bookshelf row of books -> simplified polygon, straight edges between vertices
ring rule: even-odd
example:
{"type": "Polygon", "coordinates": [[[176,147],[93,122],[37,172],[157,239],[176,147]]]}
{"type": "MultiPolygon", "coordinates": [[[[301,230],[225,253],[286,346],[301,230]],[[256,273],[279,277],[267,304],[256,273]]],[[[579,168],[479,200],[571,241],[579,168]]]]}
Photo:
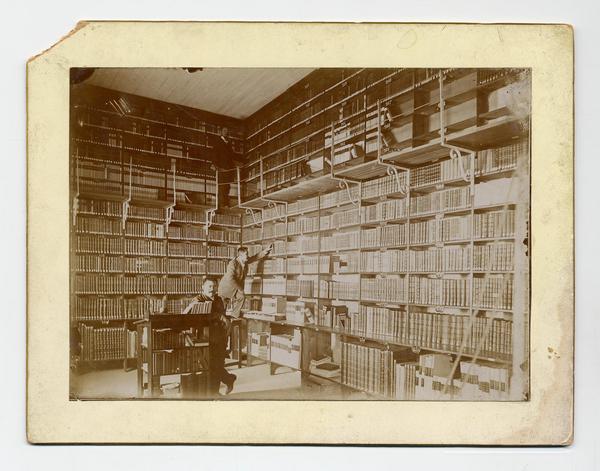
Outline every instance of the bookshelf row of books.
{"type": "Polygon", "coordinates": [[[406,303],[406,279],[397,277],[399,278],[388,278],[362,279],[360,285],[360,295],[363,300],[378,302],[406,303]]]}
{"type": "MultiPolygon", "coordinates": [[[[250,270],[254,270],[254,272],[258,272],[259,269],[261,274],[279,274],[286,273],[286,260],[282,258],[276,258],[272,259],[267,259],[262,262],[262,267],[258,266],[251,266],[250,270]]],[[[301,259],[296,259],[299,261],[301,259]]]]}
{"type": "Polygon", "coordinates": [[[87,297],[75,297],[74,304],[73,321],[106,321],[128,319],[141,319],[144,309],[138,304],[148,300],[142,299],[136,300],[138,305],[133,307],[131,302],[135,300],[130,299],[124,300],[117,298],[87,297]]]}
{"type": "MultiPolygon", "coordinates": [[[[156,109],[156,102],[147,105],[141,104],[140,97],[126,96],[127,109],[124,109],[125,113],[118,113],[83,105],[77,105],[77,118],[81,126],[99,126],[128,134],[133,134],[165,140],[180,140],[184,136],[189,140],[206,139],[208,135],[219,135],[222,126],[207,122],[188,113],[177,112],[171,108],[160,110],[156,109]],[[152,120],[147,116],[153,116],[152,120]]],[[[236,139],[242,139],[241,131],[234,126],[228,125],[231,138],[236,139]]],[[[115,100],[110,100],[105,103],[115,102],[115,100]]]]}
{"type": "Polygon", "coordinates": [[[206,264],[207,272],[213,275],[222,275],[226,273],[228,261],[221,259],[213,260],[215,259],[208,259],[206,264]]]}
{"type": "Polygon", "coordinates": [[[437,305],[455,307],[468,307],[471,302],[469,285],[469,280],[465,278],[455,278],[443,279],[418,276],[410,276],[408,284],[408,302],[413,304],[428,305],[437,305]]]}
{"type": "MultiPolygon", "coordinates": [[[[473,278],[473,301],[471,297],[470,280],[465,277],[443,278],[420,276],[409,276],[408,281],[403,277],[381,278],[363,278],[360,283],[352,281],[319,280],[319,297],[325,299],[361,300],[367,302],[380,302],[426,306],[439,306],[467,309],[472,306],[477,309],[512,311],[512,299],[513,285],[511,276],[490,275],[483,278],[473,278]]],[[[304,279],[267,278],[262,280],[256,278],[246,281],[245,289],[248,293],[278,296],[296,296],[310,298],[316,296],[316,280],[304,279]]]]}
{"type": "Polygon", "coordinates": [[[76,255],[73,260],[74,260],[73,269],[78,271],[93,272],[103,272],[107,273],[111,272],[115,272],[119,273],[123,271],[124,267],[122,257],[114,256],[81,255],[76,255]]]}
{"type": "MultiPolygon", "coordinates": [[[[142,294],[162,293],[166,291],[167,283],[167,279],[162,277],[150,276],[138,276],[132,277],[128,276],[122,278],[123,282],[123,293],[142,294]]],[[[103,291],[100,282],[100,289],[92,289],[92,291],[103,291]]]]}
{"type": "MultiPolygon", "coordinates": [[[[456,159],[450,159],[437,163],[410,170],[410,187],[415,188],[459,180],[471,170],[470,157],[464,155],[456,159]]],[[[517,158],[527,158],[527,142],[520,141],[503,147],[488,149],[478,152],[475,158],[475,175],[480,176],[516,168],[517,158]]],[[[406,183],[406,173],[402,172],[397,176],[386,176],[363,183],[361,197],[365,199],[384,196],[402,191],[406,183]]],[[[334,206],[342,203],[338,201],[332,202],[336,198],[323,195],[321,199],[321,208],[334,206]]],[[[270,174],[268,188],[281,184],[284,180],[276,181],[276,174],[270,174]]],[[[291,205],[288,209],[289,215],[302,210],[291,205]]],[[[310,209],[315,210],[318,205],[313,205],[310,209]]],[[[356,198],[358,194],[354,193],[352,198],[356,198]]]]}
{"type": "Polygon", "coordinates": [[[288,279],[286,282],[286,296],[293,296],[309,298],[314,297],[315,293],[315,288],[317,284],[315,280],[288,279]]]}
{"type": "Polygon", "coordinates": [[[206,224],[206,214],[204,211],[184,210],[175,208],[173,212],[172,218],[172,222],[184,223],[197,224],[206,224]]]}
{"type": "Polygon", "coordinates": [[[406,224],[394,224],[370,229],[364,229],[360,231],[362,248],[377,248],[399,246],[403,245],[407,243],[406,232],[406,224]]]}
{"type": "Polygon", "coordinates": [[[339,274],[358,273],[360,270],[360,255],[356,252],[345,252],[330,258],[331,264],[328,260],[324,260],[322,264],[320,273],[332,273],[339,274]]]}
{"type": "Polygon", "coordinates": [[[513,237],[515,229],[515,214],[513,209],[506,210],[492,211],[481,213],[476,213],[472,220],[471,215],[447,217],[439,219],[410,223],[410,244],[427,244],[441,242],[461,241],[472,238],[476,240],[481,239],[513,237]]]}
{"type": "MultiPolygon", "coordinates": [[[[168,242],[167,247],[167,252],[169,256],[182,257],[207,257],[207,248],[204,244],[191,242],[180,243],[176,242],[168,242]]],[[[215,247],[210,247],[211,249],[215,247]]]]}
{"type": "Polygon", "coordinates": [[[74,303],[73,321],[106,321],[126,319],[140,319],[139,311],[130,311],[126,312],[123,308],[123,300],[116,298],[84,298],[76,297],[74,303]]]}
{"type": "MultiPolygon", "coordinates": [[[[479,213],[475,214],[473,219],[470,215],[447,217],[404,224],[394,224],[358,231],[337,233],[331,236],[321,238],[321,251],[329,251],[353,249],[358,249],[360,239],[362,248],[377,248],[407,245],[406,228],[409,227],[410,244],[433,244],[439,242],[463,241],[472,237],[476,239],[481,239],[513,237],[515,228],[515,220],[514,209],[479,213]]],[[[318,236],[303,238],[299,241],[275,241],[273,255],[280,255],[318,251],[318,236]]]]}
{"type": "Polygon", "coordinates": [[[473,239],[488,238],[495,238],[510,237],[514,236],[515,230],[515,211],[511,209],[494,211],[475,214],[473,224],[473,239]]]}
{"type": "Polygon", "coordinates": [[[384,252],[370,252],[361,254],[361,260],[360,271],[371,273],[412,272],[438,272],[467,271],[470,269],[471,255],[470,247],[454,246],[446,246],[441,248],[432,248],[425,250],[388,250],[384,252]]]}
{"type": "MultiPolygon", "coordinates": [[[[445,160],[439,163],[426,166],[411,171],[410,181],[411,187],[416,188],[458,180],[466,176],[472,170],[469,156],[462,156],[456,159],[445,160]]],[[[526,143],[520,142],[507,146],[478,152],[474,160],[476,177],[501,171],[514,169],[518,158],[526,158],[526,143]]],[[[394,176],[388,176],[368,182],[363,183],[362,198],[372,198],[400,192],[406,184],[406,176],[402,173],[399,179],[394,176]]],[[[266,183],[265,188],[270,189],[306,175],[311,172],[303,162],[299,162],[273,172],[267,173],[265,179],[266,183]]],[[[342,163],[354,158],[350,149],[343,147],[339,155],[334,155],[334,165],[342,163]]],[[[376,141],[372,141],[362,153],[376,151],[376,141]]]]}
{"type": "Polygon", "coordinates": [[[220,242],[238,244],[240,243],[240,232],[236,231],[226,230],[227,231],[212,229],[208,229],[208,240],[214,242],[220,242]]]}
{"type": "Polygon", "coordinates": [[[308,256],[293,258],[289,258],[286,260],[286,268],[282,271],[291,274],[309,274],[326,273],[330,273],[330,268],[331,256],[322,255],[320,256],[308,256]]]}
{"type": "Polygon", "coordinates": [[[203,227],[188,225],[178,226],[170,225],[168,228],[168,236],[170,239],[193,240],[206,240],[207,235],[205,230],[203,227]]]}
{"type": "Polygon", "coordinates": [[[194,298],[193,296],[188,296],[182,295],[175,298],[162,298],[161,301],[162,301],[153,312],[158,313],[164,313],[181,314],[194,298]]]}
{"type": "Polygon", "coordinates": [[[414,196],[410,198],[410,212],[411,216],[415,216],[446,211],[468,208],[471,204],[471,194],[470,187],[466,186],[465,187],[442,190],[419,196],[414,196]]]}
{"type": "MultiPolygon", "coordinates": [[[[355,249],[359,247],[361,234],[358,230],[353,232],[339,232],[329,236],[322,237],[320,240],[320,250],[323,251],[330,251],[350,249],[355,249]]],[[[316,238],[304,239],[302,241],[302,251],[304,252],[312,250],[317,251],[319,250],[319,246],[318,245],[319,239],[315,237],[316,238]],[[307,241],[316,241],[317,243],[312,246],[308,246],[307,241]]],[[[366,230],[365,232],[362,234],[366,234],[366,230]]]]}
{"type": "Polygon", "coordinates": [[[314,216],[289,221],[287,225],[287,233],[285,223],[267,224],[262,228],[246,228],[243,232],[244,243],[265,238],[280,238],[319,231],[332,230],[364,223],[379,222],[406,217],[406,205],[405,200],[392,200],[364,207],[359,210],[355,209],[318,217],[314,216]]]}
{"type": "Polygon", "coordinates": [[[499,241],[492,245],[475,245],[473,249],[473,271],[512,271],[514,268],[514,242],[509,242],[499,241]]]}
{"type": "MultiPolygon", "coordinates": [[[[315,211],[319,208],[320,201],[320,196],[316,196],[308,198],[299,199],[288,204],[287,209],[287,214],[297,214],[315,211]]],[[[270,208],[267,210],[265,210],[264,215],[269,219],[275,216],[276,208],[270,208]]]]}
{"type": "MultiPolygon", "coordinates": [[[[79,199],[78,215],[121,217],[123,213],[123,206],[122,202],[85,199],[79,199]]],[[[119,235],[121,231],[119,222],[114,220],[86,217],[78,217],[76,223],[76,231],[81,232],[97,232],[119,235]]],[[[166,222],[166,214],[165,209],[141,207],[132,203],[129,208],[128,218],[166,222]]],[[[146,235],[142,228],[147,227],[149,237],[164,237],[164,225],[162,230],[158,224],[154,226],[149,225],[145,226],[128,221],[125,234],[142,236],[146,235]]],[[[173,221],[200,224],[205,223],[205,212],[175,209],[173,216],[173,221]]],[[[136,195],[148,199],[157,199],[158,195],[136,195]]],[[[132,197],[137,197],[134,193],[132,197]]]]}
{"type": "Polygon", "coordinates": [[[201,280],[197,277],[168,277],[150,276],[146,275],[142,276],[125,276],[119,275],[111,276],[88,274],[77,274],[74,279],[74,291],[78,294],[138,294],[191,293],[193,294],[201,292],[201,280]]]}
{"type": "Polygon", "coordinates": [[[246,291],[250,291],[252,293],[265,294],[269,295],[282,296],[286,295],[286,278],[268,279],[262,279],[262,291],[261,288],[261,279],[255,279],[251,281],[246,280],[246,291]]]}
{"type": "Polygon", "coordinates": [[[448,355],[438,354],[420,355],[416,360],[395,359],[393,352],[375,347],[346,342],[342,342],[342,383],[356,389],[381,396],[404,400],[441,400],[458,399],[492,401],[502,401],[509,400],[510,372],[507,367],[496,365],[487,365],[460,361],[458,367],[454,369],[452,360],[448,355]]]}
{"type": "MultiPolygon", "coordinates": [[[[327,107],[338,108],[344,102],[349,102],[352,95],[364,88],[365,84],[366,69],[333,69],[321,71],[296,84],[290,92],[279,100],[272,102],[265,108],[265,112],[254,115],[250,120],[248,126],[249,137],[254,139],[259,143],[269,136],[281,131],[280,123],[288,118],[292,124],[299,123],[322,111],[327,107]]],[[[387,69],[383,69],[389,73],[387,69]]]]}
{"type": "Polygon", "coordinates": [[[207,258],[222,258],[231,259],[237,257],[237,251],[238,247],[235,245],[209,245],[207,249],[207,258]]]}
{"type": "Polygon", "coordinates": [[[153,238],[163,238],[166,236],[165,225],[149,222],[127,221],[125,227],[125,236],[133,236],[153,238]]]}
{"type": "Polygon", "coordinates": [[[479,308],[492,309],[512,310],[513,304],[513,280],[512,275],[489,275],[483,278],[477,277],[473,279],[473,293],[474,305],[479,308]]]}
{"type": "Polygon", "coordinates": [[[79,252],[84,252],[111,255],[120,255],[133,256],[137,255],[158,256],[165,256],[184,257],[233,258],[236,256],[236,247],[211,246],[207,247],[197,243],[169,243],[165,249],[165,244],[160,241],[137,239],[131,240],[127,239],[124,241],[118,238],[102,238],[83,236],[78,236],[75,241],[75,250],[79,252]]]}
{"type": "MultiPolygon", "coordinates": [[[[305,217],[298,219],[288,221],[287,230],[287,235],[297,235],[306,233],[315,232],[319,230],[319,217],[314,216],[312,217],[305,217]]],[[[285,227],[283,227],[284,231],[285,236],[285,227]]]]}
{"type": "Polygon", "coordinates": [[[151,357],[153,374],[159,376],[165,375],[186,373],[200,371],[208,369],[208,348],[189,348],[187,349],[177,349],[170,351],[153,351],[151,357]]]}
{"type": "Polygon", "coordinates": [[[354,209],[341,212],[337,212],[327,216],[320,216],[319,230],[328,230],[337,229],[358,224],[361,222],[361,211],[354,209]]]}
{"type": "MultiPolygon", "coordinates": [[[[174,192],[172,188],[167,188],[166,193],[166,201],[173,202],[181,207],[185,204],[194,204],[209,207],[215,207],[217,197],[216,188],[216,184],[207,185],[207,192],[195,193],[188,191],[185,192],[178,190],[174,192]]],[[[202,223],[197,220],[190,222],[196,224],[202,223]]],[[[175,220],[178,222],[186,222],[188,221],[175,220]]]]}
{"type": "Polygon", "coordinates": [[[461,373],[454,365],[452,358],[448,355],[436,354],[420,355],[418,362],[411,362],[396,366],[396,370],[399,374],[398,380],[399,386],[397,393],[401,393],[402,397],[397,397],[400,399],[425,400],[446,400],[459,398],[461,393],[461,386],[459,378],[461,373]]]}
{"type": "Polygon", "coordinates": [[[121,235],[122,231],[122,226],[121,221],[113,219],[107,219],[95,217],[78,217],[76,220],[76,224],[75,229],[77,233],[91,233],[111,235],[121,235]]]}
{"type": "MultiPolygon", "coordinates": [[[[130,204],[128,218],[136,218],[149,220],[153,220],[164,221],[166,218],[166,209],[161,208],[138,206],[134,204],[130,204]]],[[[153,199],[158,199],[156,198],[150,198],[153,199]]]]}
{"type": "Polygon", "coordinates": [[[98,200],[86,198],[79,198],[78,203],[78,212],[85,214],[114,217],[121,217],[123,213],[123,204],[118,201],[112,201],[98,200]]]}
{"type": "MultiPolygon", "coordinates": [[[[147,296],[132,298],[76,297],[74,301],[74,310],[72,318],[75,321],[99,321],[106,322],[120,320],[134,320],[143,318],[156,313],[181,313],[191,302],[194,297],[184,296],[177,299],[166,299],[162,297],[147,296]]],[[[193,309],[192,314],[210,314],[210,303],[199,303],[193,309]]]]}
{"type": "Polygon", "coordinates": [[[431,354],[433,355],[421,355],[418,362],[399,363],[395,364],[396,388],[396,398],[403,400],[441,400],[458,399],[488,401],[505,401],[510,399],[510,370],[506,367],[464,361],[460,361],[453,378],[447,378],[451,373],[453,366],[451,360],[443,355],[431,354]]]}
{"type": "Polygon", "coordinates": [[[359,282],[341,282],[325,280],[319,280],[319,297],[326,299],[353,300],[358,300],[361,286],[359,282]]]}
{"type": "Polygon", "coordinates": [[[279,280],[254,278],[247,277],[244,283],[244,290],[246,294],[263,294],[285,295],[285,285],[284,280],[279,280]]]}
{"type": "Polygon", "coordinates": [[[81,360],[86,361],[114,360],[125,359],[125,354],[133,352],[126,342],[132,341],[125,327],[107,327],[97,328],[83,324],[79,324],[79,329],[81,345],[81,360]]]}
{"type": "Polygon", "coordinates": [[[121,182],[122,177],[121,166],[117,163],[112,163],[107,161],[103,162],[96,160],[87,159],[87,158],[79,156],[77,161],[78,165],[78,178],[98,180],[103,180],[117,182],[121,182]]]}
{"type": "Polygon", "coordinates": [[[456,180],[462,177],[461,168],[466,172],[470,169],[470,160],[468,156],[462,155],[455,159],[449,159],[436,163],[423,166],[415,169],[411,169],[410,174],[410,184],[411,188],[418,188],[431,185],[440,184],[456,180]]]}
{"type": "Polygon", "coordinates": [[[276,170],[265,173],[263,177],[264,181],[264,187],[267,189],[273,188],[297,179],[309,174],[309,169],[305,162],[301,161],[300,162],[292,163],[276,170]]]}
{"type": "MultiPolygon", "coordinates": [[[[362,253],[359,258],[358,253],[345,253],[335,257],[325,256],[310,256],[299,258],[289,258],[285,260],[280,258],[270,259],[258,273],[265,274],[304,274],[385,273],[430,273],[442,274],[446,272],[455,272],[466,273],[470,271],[471,261],[471,247],[449,246],[441,248],[433,248],[425,250],[388,250],[384,252],[374,252],[362,253]]],[[[474,271],[484,273],[488,271],[513,271],[514,244],[510,242],[491,246],[474,246],[475,256],[473,260],[474,271]]]]}
{"type": "Polygon", "coordinates": [[[241,226],[241,216],[237,214],[227,214],[219,213],[214,215],[213,219],[213,223],[231,226],[234,226],[238,228],[241,226]]]}
{"type": "Polygon", "coordinates": [[[394,354],[392,351],[374,347],[347,342],[341,342],[341,383],[351,387],[382,396],[393,397],[394,391],[394,354]]]}
{"type": "Polygon", "coordinates": [[[347,204],[352,201],[356,201],[360,196],[359,186],[353,186],[348,190],[339,190],[329,193],[324,194],[319,196],[319,207],[322,209],[326,209],[347,204]]]}
{"type": "MultiPolygon", "coordinates": [[[[129,133],[122,133],[119,129],[114,132],[107,132],[103,129],[98,129],[90,126],[78,129],[78,137],[73,139],[80,148],[95,146],[100,146],[113,151],[122,151],[129,155],[137,155],[141,154],[153,156],[159,162],[170,158],[183,159],[190,159],[207,162],[212,156],[211,146],[200,144],[191,141],[183,142],[165,141],[165,138],[152,135],[145,135],[129,133]]],[[[234,152],[241,153],[243,145],[238,141],[231,141],[234,152]]],[[[207,175],[211,175],[210,167],[205,164],[204,168],[207,175]]]]}
{"type": "Polygon", "coordinates": [[[121,276],[84,275],[78,274],[74,279],[74,291],[79,294],[92,293],[119,294],[123,292],[123,277],[121,276]]]}
{"type": "Polygon", "coordinates": [[[407,216],[406,207],[406,199],[396,199],[380,202],[376,204],[368,206],[361,206],[360,222],[364,224],[367,223],[373,223],[404,218],[407,216]]]}
{"type": "Polygon", "coordinates": [[[142,239],[124,239],[124,254],[127,255],[153,255],[166,256],[166,244],[162,241],[142,239]]]}
{"type": "MultiPolygon", "coordinates": [[[[380,337],[390,341],[396,341],[402,344],[453,352],[458,352],[463,348],[463,353],[470,354],[477,352],[483,357],[493,357],[501,359],[506,359],[510,357],[512,349],[512,322],[507,320],[453,315],[449,314],[402,310],[361,305],[359,312],[349,312],[345,330],[355,335],[361,335],[367,337],[380,337]]],[[[332,328],[336,325],[327,325],[332,328]]]]}
{"type": "MultiPolygon", "coordinates": [[[[167,268],[167,273],[172,274],[203,274],[206,272],[207,264],[205,260],[201,259],[195,259],[191,260],[185,259],[168,259],[167,268]]],[[[222,262],[219,260],[211,260],[210,263],[217,263],[222,262]]],[[[163,262],[166,259],[162,259],[163,262]]]]}
{"type": "MultiPolygon", "coordinates": [[[[195,335],[190,328],[185,330],[166,327],[168,328],[153,329],[151,330],[152,342],[152,350],[167,350],[186,347],[195,347],[198,343],[195,335]]],[[[148,329],[145,327],[142,343],[147,345],[146,338],[148,334],[148,329]]],[[[205,303],[200,303],[197,310],[206,311],[205,303]]],[[[208,312],[210,312],[210,306],[208,306],[208,312]]]]}

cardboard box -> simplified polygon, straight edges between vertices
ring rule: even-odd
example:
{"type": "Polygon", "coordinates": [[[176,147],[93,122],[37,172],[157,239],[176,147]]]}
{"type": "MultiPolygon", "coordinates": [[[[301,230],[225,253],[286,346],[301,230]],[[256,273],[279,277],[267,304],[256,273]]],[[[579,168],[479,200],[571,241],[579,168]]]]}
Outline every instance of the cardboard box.
{"type": "Polygon", "coordinates": [[[279,365],[286,366],[296,369],[300,369],[301,349],[301,336],[300,329],[294,329],[294,333],[291,335],[287,334],[271,335],[270,342],[270,361],[279,365]]]}
{"type": "Polygon", "coordinates": [[[252,332],[251,334],[250,355],[264,360],[268,360],[269,356],[270,334],[267,332],[252,332]]]}

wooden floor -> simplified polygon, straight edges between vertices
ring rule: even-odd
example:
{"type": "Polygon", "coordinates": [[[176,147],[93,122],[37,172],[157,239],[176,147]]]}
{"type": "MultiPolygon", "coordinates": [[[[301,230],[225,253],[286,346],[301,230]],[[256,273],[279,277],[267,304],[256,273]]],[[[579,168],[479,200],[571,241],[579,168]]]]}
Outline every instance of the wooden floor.
{"type": "MultiPolygon", "coordinates": [[[[234,389],[230,395],[222,396],[224,400],[352,400],[368,399],[362,394],[354,394],[349,397],[342,397],[340,386],[326,381],[302,381],[299,372],[283,367],[277,369],[275,374],[271,375],[267,364],[242,368],[232,367],[228,370],[237,375],[234,389]]],[[[137,374],[135,370],[126,372],[121,369],[108,369],[71,374],[71,389],[73,398],[86,399],[137,399],[137,374]]],[[[178,375],[162,377],[161,383],[175,382],[180,380],[178,375]]],[[[226,387],[222,385],[221,394],[226,387]]],[[[180,396],[171,396],[168,398],[177,398],[180,396]]]]}

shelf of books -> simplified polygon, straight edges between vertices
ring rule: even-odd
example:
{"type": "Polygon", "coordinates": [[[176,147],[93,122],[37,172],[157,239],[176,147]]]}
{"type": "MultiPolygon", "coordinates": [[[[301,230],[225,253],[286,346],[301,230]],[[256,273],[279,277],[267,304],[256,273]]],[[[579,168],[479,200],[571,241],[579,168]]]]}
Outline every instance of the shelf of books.
{"type": "Polygon", "coordinates": [[[315,194],[336,188],[338,183],[331,175],[331,164],[337,176],[353,179],[368,179],[385,174],[386,168],[378,164],[378,134],[383,147],[382,160],[388,163],[401,163],[405,166],[417,165],[448,155],[446,144],[478,150],[485,146],[495,146],[527,133],[523,128],[529,113],[528,105],[519,107],[529,99],[528,71],[523,69],[341,69],[334,72],[317,70],[282,96],[248,119],[247,156],[249,163],[241,174],[239,191],[243,203],[249,206],[265,205],[265,195],[274,200],[293,201],[310,193],[315,194]],[[303,192],[297,187],[300,182],[306,185],[303,192]]]}
{"type": "Polygon", "coordinates": [[[137,357],[137,375],[138,397],[180,397],[189,398],[205,397],[207,392],[209,369],[209,341],[206,335],[211,302],[196,304],[193,312],[185,315],[178,313],[164,313],[136,322],[136,348],[139,353],[137,357]],[[177,374],[180,379],[176,383],[167,380],[177,374]],[[161,378],[168,379],[161,382],[161,378]]]}
{"type": "MultiPolygon", "coordinates": [[[[210,149],[204,145],[210,132],[216,132],[218,125],[195,119],[179,106],[174,110],[150,100],[99,90],[80,91],[73,100],[71,153],[72,197],[71,260],[71,320],[73,340],[79,345],[77,360],[84,363],[123,360],[125,365],[136,356],[137,334],[133,322],[161,312],[180,313],[201,290],[202,275],[223,275],[228,258],[235,256],[235,245],[239,244],[241,217],[235,214],[208,214],[216,205],[215,171],[210,164],[210,149]]],[[[233,126],[227,121],[216,121],[222,125],[233,126]]]]}
{"type": "MultiPolygon", "coordinates": [[[[243,217],[242,242],[253,253],[272,243],[275,247],[269,259],[257,265],[246,281],[248,315],[257,325],[249,329],[250,355],[333,379],[348,387],[382,398],[411,399],[469,399],[498,400],[521,399],[527,395],[528,282],[527,227],[529,204],[529,94],[527,70],[378,71],[383,81],[363,82],[347,117],[334,117],[332,126],[322,126],[323,156],[333,167],[326,177],[306,178],[296,173],[282,179],[282,185],[273,184],[265,167],[277,168],[295,160],[292,152],[270,164],[277,152],[257,152],[258,182],[240,182],[242,194],[256,193],[242,205],[252,209],[243,217]],[[325,178],[336,184],[313,184],[325,178]],[[336,126],[345,121],[345,131],[339,132],[336,126]]],[[[250,128],[249,152],[274,146],[280,136],[293,132],[277,123],[291,123],[301,107],[292,109],[268,122],[250,128]],[[259,139],[270,127],[277,131],[270,137],[259,139]]],[[[348,84],[366,72],[352,71],[348,84]]]]}

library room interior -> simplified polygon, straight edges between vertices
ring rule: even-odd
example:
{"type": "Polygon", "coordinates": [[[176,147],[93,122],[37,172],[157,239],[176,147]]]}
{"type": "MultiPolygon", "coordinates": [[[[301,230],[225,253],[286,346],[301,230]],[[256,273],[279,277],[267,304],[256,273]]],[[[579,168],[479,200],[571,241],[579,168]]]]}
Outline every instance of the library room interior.
{"type": "Polygon", "coordinates": [[[531,70],[510,68],[185,68],[76,68],[70,73],[70,399],[75,400],[132,399],[242,400],[428,400],[523,401],[529,396],[529,261],[531,70]]]}

